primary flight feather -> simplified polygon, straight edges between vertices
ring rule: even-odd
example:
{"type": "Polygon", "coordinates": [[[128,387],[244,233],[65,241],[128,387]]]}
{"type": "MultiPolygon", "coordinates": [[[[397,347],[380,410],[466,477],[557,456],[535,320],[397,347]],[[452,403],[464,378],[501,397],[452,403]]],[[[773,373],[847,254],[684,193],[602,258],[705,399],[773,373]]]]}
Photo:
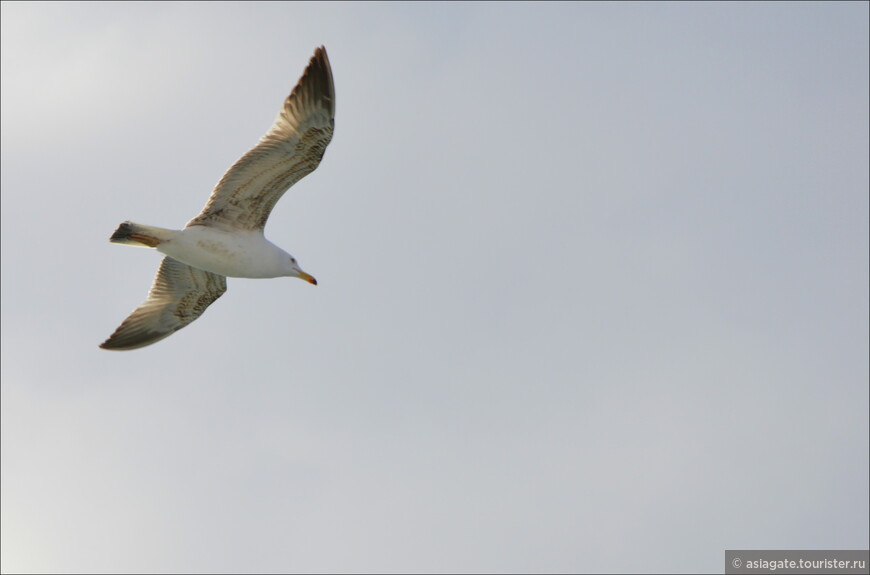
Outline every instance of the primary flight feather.
{"type": "Polygon", "coordinates": [[[123,222],[109,240],[114,243],[151,247],[165,254],[146,300],[132,312],[100,347],[112,350],[128,350],[146,346],[165,338],[198,318],[206,308],[226,291],[226,277],[267,278],[287,276],[298,277],[316,285],[316,280],[300,268],[292,256],[265,239],[263,229],[272,209],[287,189],[317,168],[332,137],[334,127],[335,97],[331,67],[324,47],[318,47],[299,81],[285,101],[272,126],[259,143],[235,163],[219,181],[201,213],[187,223],[184,229],[176,230],[123,222]]]}

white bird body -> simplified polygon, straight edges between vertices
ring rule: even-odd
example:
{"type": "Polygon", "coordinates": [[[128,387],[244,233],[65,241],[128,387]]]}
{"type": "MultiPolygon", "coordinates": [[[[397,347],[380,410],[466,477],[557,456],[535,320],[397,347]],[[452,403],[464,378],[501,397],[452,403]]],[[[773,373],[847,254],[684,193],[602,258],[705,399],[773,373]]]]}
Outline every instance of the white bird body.
{"type": "Polygon", "coordinates": [[[295,259],[289,254],[266,239],[262,231],[256,230],[229,233],[218,228],[201,226],[193,226],[177,232],[171,239],[157,246],[157,250],[188,265],[227,277],[252,278],[274,278],[288,276],[300,277],[302,272],[295,264],[295,259]]]}
{"type": "Polygon", "coordinates": [[[228,277],[250,278],[305,277],[295,262],[295,258],[265,238],[263,230],[226,230],[211,226],[192,226],[179,230],[173,230],[125,222],[125,226],[133,228],[131,233],[139,238],[138,245],[155,248],[166,255],[195,268],[228,277]],[[142,242],[145,237],[156,239],[154,247],[142,242]]]}

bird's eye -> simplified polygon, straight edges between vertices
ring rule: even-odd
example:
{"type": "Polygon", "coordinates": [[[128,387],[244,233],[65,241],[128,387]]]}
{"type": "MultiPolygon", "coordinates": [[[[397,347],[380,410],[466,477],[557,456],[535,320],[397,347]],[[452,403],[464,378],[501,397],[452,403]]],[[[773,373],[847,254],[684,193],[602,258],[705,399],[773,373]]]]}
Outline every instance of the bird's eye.
{"type": "Polygon", "coordinates": [[[291,263],[295,265],[297,262],[295,258],[291,257],[290,259],[291,263]]]}

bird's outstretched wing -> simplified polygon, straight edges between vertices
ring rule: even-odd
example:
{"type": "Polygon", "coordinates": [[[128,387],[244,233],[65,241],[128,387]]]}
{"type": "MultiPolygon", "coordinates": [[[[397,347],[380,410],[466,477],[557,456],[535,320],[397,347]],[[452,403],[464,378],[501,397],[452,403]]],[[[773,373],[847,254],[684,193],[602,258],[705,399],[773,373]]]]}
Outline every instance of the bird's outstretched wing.
{"type": "Polygon", "coordinates": [[[226,291],[226,277],[191,267],[167,256],[162,261],[146,300],[128,316],[115,331],[100,347],[111,350],[129,350],[146,346],[165,338],[197,319],[205,310],[212,303],[226,291]]]}
{"type": "Polygon", "coordinates": [[[274,206],[287,189],[318,166],[334,131],[335,93],[331,68],[325,48],[318,47],[302,76],[286,100],[271,128],[255,147],[250,150],[227,171],[217,185],[202,212],[186,225],[204,225],[235,229],[262,230],[274,206]]]}

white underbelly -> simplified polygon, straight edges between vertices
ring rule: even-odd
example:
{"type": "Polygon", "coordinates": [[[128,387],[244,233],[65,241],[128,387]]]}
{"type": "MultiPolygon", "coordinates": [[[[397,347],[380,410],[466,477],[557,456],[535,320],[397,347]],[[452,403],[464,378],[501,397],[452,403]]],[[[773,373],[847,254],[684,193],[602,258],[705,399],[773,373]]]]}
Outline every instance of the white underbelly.
{"type": "Polygon", "coordinates": [[[170,241],[164,242],[156,246],[159,251],[188,265],[214,273],[230,277],[255,278],[270,278],[279,276],[273,265],[274,247],[260,234],[249,233],[243,234],[230,234],[203,227],[194,226],[186,229],[170,241]]]}

